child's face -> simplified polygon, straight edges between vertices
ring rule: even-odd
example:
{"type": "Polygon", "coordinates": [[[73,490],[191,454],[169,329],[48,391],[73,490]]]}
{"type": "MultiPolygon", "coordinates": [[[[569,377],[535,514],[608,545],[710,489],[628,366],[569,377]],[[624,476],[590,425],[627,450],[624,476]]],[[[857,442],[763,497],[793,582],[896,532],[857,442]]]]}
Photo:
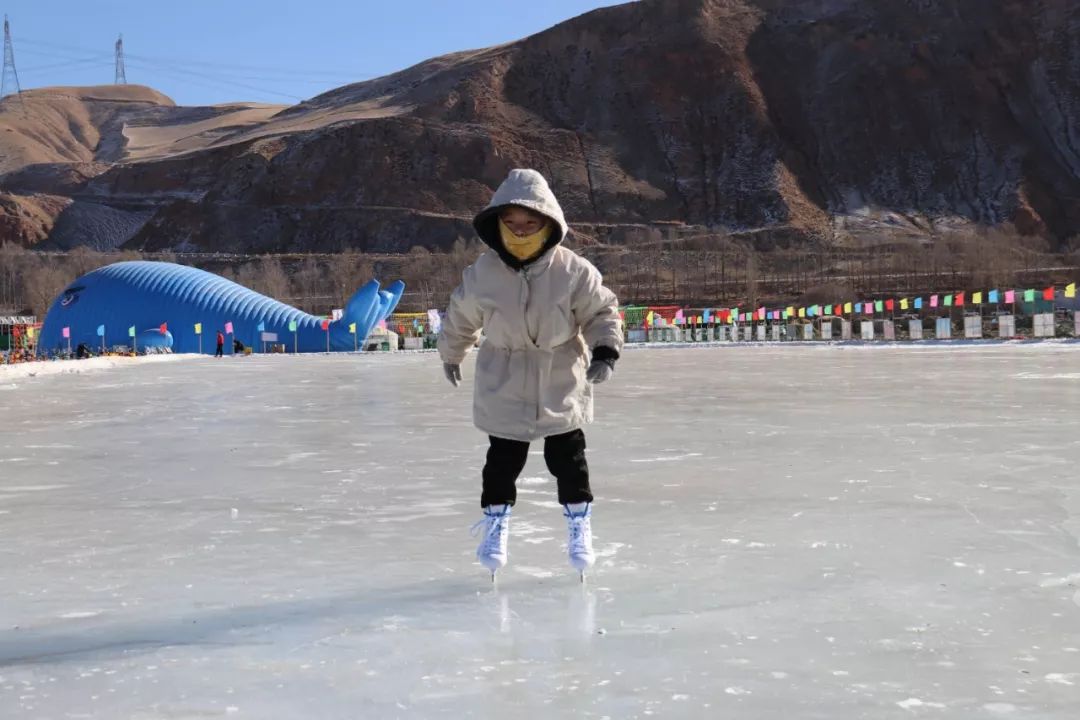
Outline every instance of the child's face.
{"type": "Polygon", "coordinates": [[[547,225],[548,221],[544,216],[522,207],[511,206],[502,210],[499,215],[504,224],[517,236],[521,237],[534,234],[542,229],[547,225]]]}

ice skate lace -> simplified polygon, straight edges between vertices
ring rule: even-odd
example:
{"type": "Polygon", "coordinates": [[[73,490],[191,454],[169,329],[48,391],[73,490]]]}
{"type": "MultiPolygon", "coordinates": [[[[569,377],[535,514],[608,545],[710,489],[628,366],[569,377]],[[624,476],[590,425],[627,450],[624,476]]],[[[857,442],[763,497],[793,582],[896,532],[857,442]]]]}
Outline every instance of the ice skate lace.
{"type": "Polygon", "coordinates": [[[482,554],[489,555],[501,549],[500,537],[505,523],[510,513],[506,512],[507,513],[486,515],[473,525],[470,529],[470,534],[476,537],[482,526],[488,524],[480,551],[482,554]]]}
{"type": "Polygon", "coordinates": [[[587,531],[590,530],[590,516],[586,514],[572,514],[569,510],[565,510],[564,515],[568,520],[568,526],[570,534],[568,551],[572,554],[583,554],[587,552],[587,548],[585,542],[587,531]]]}

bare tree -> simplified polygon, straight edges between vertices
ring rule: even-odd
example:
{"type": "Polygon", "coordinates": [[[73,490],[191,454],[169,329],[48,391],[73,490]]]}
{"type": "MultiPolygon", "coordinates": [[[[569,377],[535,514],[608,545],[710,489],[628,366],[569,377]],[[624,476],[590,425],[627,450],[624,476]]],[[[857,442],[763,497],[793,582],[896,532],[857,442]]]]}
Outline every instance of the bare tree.
{"type": "Polygon", "coordinates": [[[261,287],[261,292],[276,299],[287,298],[289,291],[289,282],[279,258],[275,256],[266,256],[259,261],[259,275],[261,287]]]}
{"type": "Polygon", "coordinates": [[[43,319],[54,300],[72,279],[64,269],[52,263],[44,262],[31,269],[26,276],[26,300],[32,313],[43,319]]]}

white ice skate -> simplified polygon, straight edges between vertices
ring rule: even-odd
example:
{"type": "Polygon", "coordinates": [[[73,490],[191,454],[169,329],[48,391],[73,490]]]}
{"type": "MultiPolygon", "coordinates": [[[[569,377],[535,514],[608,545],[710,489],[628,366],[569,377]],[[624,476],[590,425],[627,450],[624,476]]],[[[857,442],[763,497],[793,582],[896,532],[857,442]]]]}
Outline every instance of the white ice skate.
{"type": "Polygon", "coordinates": [[[511,505],[492,505],[484,508],[484,518],[477,522],[473,527],[474,534],[478,530],[482,533],[481,542],[477,550],[477,558],[482,565],[491,571],[493,582],[497,571],[506,565],[508,557],[508,528],[511,511],[511,505]]]}
{"type": "Polygon", "coordinates": [[[593,548],[591,528],[591,503],[578,503],[571,505],[566,505],[564,515],[567,519],[568,527],[568,542],[567,549],[569,561],[572,567],[579,571],[582,582],[584,582],[585,571],[595,563],[595,554],[593,548]]]}

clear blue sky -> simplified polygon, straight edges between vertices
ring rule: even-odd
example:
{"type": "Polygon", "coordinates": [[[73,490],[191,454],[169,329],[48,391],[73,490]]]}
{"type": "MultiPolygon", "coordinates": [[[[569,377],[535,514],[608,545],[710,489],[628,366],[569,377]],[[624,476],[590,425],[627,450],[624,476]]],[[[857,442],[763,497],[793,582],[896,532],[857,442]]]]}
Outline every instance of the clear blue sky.
{"type": "Polygon", "coordinates": [[[618,4],[611,0],[0,0],[0,13],[6,13],[10,20],[20,83],[24,89],[43,86],[111,84],[114,76],[113,49],[118,34],[123,33],[128,82],[152,86],[184,105],[220,103],[239,100],[291,103],[339,86],[396,71],[433,56],[512,41],[599,7],[618,4]]]}

